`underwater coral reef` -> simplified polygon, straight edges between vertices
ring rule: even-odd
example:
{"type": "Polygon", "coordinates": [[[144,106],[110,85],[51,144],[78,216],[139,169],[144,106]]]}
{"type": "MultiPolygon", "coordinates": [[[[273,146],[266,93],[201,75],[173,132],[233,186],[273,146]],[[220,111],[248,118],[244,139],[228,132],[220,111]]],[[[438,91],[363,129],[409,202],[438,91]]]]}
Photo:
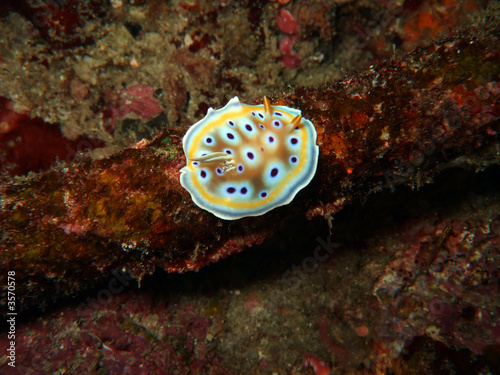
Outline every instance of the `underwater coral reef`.
{"type": "MultiPolygon", "coordinates": [[[[499,366],[498,289],[500,208],[499,183],[499,7],[493,2],[465,1],[399,1],[380,3],[344,0],[338,1],[56,1],[48,3],[7,1],[0,6],[0,146],[0,194],[1,308],[0,369],[5,374],[84,373],[172,373],[457,374],[495,373],[499,366]],[[281,203],[250,210],[251,215],[240,214],[230,197],[237,189],[224,185],[226,208],[211,210],[213,198],[194,191],[199,182],[182,183],[181,170],[188,163],[214,163],[199,173],[220,169],[220,179],[239,172],[232,160],[235,149],[216,150],[186,136],[187,130],[209,112],[211,130],[219,132],[215,111],[236,95],[255,106],[253,116],[276,116],[277,109],[291,108],[289,131],[307,125],[312,133],[291,140],[294,147],[316,140],[301,156],[318,159],[301,164],[311,172],[298,188],[279,185],[281,203]],[[201,147],[186,157],[182,142],[201,147]]],[[[285,170],[281,165],[261,172],[273,159],[254,165],[248,141],[238,145],[249,158],[244,168],[275,177],[285,170]]],[[[252,133],[261,122],[235,124],[252,133]]],[[[298,155],[285,152],[287,162],[298,155]]],[[[262,120],[262,131],[272,124],[262,120]]],[[[210,144],[221,139],[209,135],[210,144]]]]}

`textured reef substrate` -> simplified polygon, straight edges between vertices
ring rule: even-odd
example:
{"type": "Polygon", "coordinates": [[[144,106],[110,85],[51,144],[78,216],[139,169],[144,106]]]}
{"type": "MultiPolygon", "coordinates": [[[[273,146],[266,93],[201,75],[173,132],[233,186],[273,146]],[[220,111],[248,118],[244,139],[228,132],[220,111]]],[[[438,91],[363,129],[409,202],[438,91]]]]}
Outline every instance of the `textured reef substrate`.
{"type": "MultiPolygon", "coordinates": [[[[63,301],[38,318],[28,315],[18,322],[17,341],[17,364],[22,373],[129,373],[185,374],[194,372],[215,374],[272,373],[306,374],[321,373],[372,374],[389,371],[400,374],[481,374],[498,368],[498,280],[500,237],[500,198],[498,184],[499,166],[478,174],[457,168],[446,171],[434,183],[416,192],[400,186],[395,193],[387,192],[371,196],[366,202],[351,205],[335,216],[330,236],[327,223],[319,218],[290,220],[273,238],[254,248],[227,258],[196,273],[170,274],[160,271],[144,278],[140,289],[130,276],[114,270],[106,280],[71,301],[63,301]],[[326,372],[314,372],[309,363],[326,372]]],[[[7,374],[12,373],[4,362],[1,369],[7,374]]],[[[5,348],[8,340],[1,338],[0,347],[5,348]]]]}
{"type": "Polygon", "coordinates": [[[317,129],[320,157],[315,179],[290,204],[263,215],[231,222],[222,220],[197,207],[179,183],[179,170],[185,163],[181,141],[185,128],[166,129],[153,141],[144,140],[106,159],[94,161],[87,156],[70,163],[62,163],[46,172],[15,178],[5,177],[0,185],[2,237],[0,245],[4,250],[2,268],[16,271],[19,282],[20,305],[25,306],[70,293],[115,269],[130,273],[139,280],[159,267],[173,273],[195,270],[260,242],[273,235],[286,219],[296,216],[323,217],[329,220],[348,203],[385,189],[393,190],[402,184],[418,188],[428,183],[445,168],[463,165],[479,170],[498,161],[499,104],[497,44],[493,43],[495,28],[478,31],[472,26],[427,48],[419,49],[399,60],[387,60],[366,70],[352,73],[342,80],[316,87],[299,87],[288,93],[270,98],[272,102],[302,109],[304,117],[310,119],[317,129]]]}
{"type": "MultiPolygon", "coordinates": [[[[495,3],[412,1],[383,4],[350,1],[286,2],[111,2],[61,2],[49,12],[34,1],[6,1],[0,5],[4,38],[0,39],[0,138],[3,175],[0,182],[0,283],[7,292],[7,270],[16,272],[16,347],[17,369],[10,369],[6,355],[10,342],[0,337],[0,372],[49,373],[316,373],[468,374],[493,372],[499,367],[498,270],[500,199],[498,195],[499,157],[499,94],[498,7],[495,3]],[[289,204],[260,217],[226,222],[198,208],[179,184],[179,170],[185,163],[180,142],[188,126],[203,116],[208,106],[221,107],[231,96],[240,95],[246,102],[261,103],[263,93],[274,103],[299,108],[316,126],[321,154],[316,178],[289,204]],[[47,136],[44,147],[29,144],[41,130],[47,136]],[[51,16],[36,25],[35,14],[51,16]],[[361,67],[345,74],[344,66],[361,67]],[[84,156],[75,150],[94,149],[84,156]]],[[[6,300],[2,298],[0,308],[6,312],[6,300]]]]}

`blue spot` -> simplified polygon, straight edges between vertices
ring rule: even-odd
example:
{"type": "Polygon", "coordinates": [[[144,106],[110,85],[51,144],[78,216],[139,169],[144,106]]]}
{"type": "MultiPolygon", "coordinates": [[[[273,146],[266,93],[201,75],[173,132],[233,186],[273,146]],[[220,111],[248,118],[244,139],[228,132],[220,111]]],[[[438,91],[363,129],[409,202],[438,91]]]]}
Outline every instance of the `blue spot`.
{"type": "Polygon", "coordinates": [[[214,141],[213,140],[211,137],[207,137],[206,139],[206,143],[209,144],[210,144],[214,141]]]}
{"type": "Polygon", "coordinates": [[[255,159],[254,158],[254,154],[251,152],[247,152],[247,157],[251,160],[255,159]]]}
{"type": "Polygon", "coordinates": [[[231,120],[229,120],[228,123],[231,127],[234,127],[235,125],[235,123],[231,120]]]}
{"type": "Polygon", "coordinates": [[[232,155],[232,150],[228,149],[223,150],[228,154],[232,155]]]}
{"type": "Polygon", "coordinates": [[[242,187],[244,188],[241,188],[240,193],[243,195],[245,195],[248,191],[246,187],[242,187]]]}
{"type": "Polygon", "coordinates": [[[240,172],[240,173],[244,171],[244,166],[241,164],[239,164],[237,168],[238,172],[240,172]]]}
{"type": "Polygon", "coordinates": [[[207,176],[207,174],[205,170],[201,170],[200,175],[201,178],[205,179],[207,176]]]}
{"type": "Polygon", "coordinates": [[[266,191],[262,191],[260,194],[261,198],[263,198],[267,197],[267,192],[266,191]]]}
{"type": "Polygon", "coordinates": [[[199,165],[199,162],[195,161],[191,164],[193,164],[195,166],[199,165]]]}
{"type": "Polygon", "coordinates": [[[270,136],[269,135],[268,141],[269,139],[269,143],[273,143],[274,141],[274,137],[270,136]]]}
{"type": "Polygon", "coordinates": [[[298,162],[298,158],[296,156],[292,156],[290,157],[290,161],[292,164],[296,164],[298,162]]]}
{"type": "Polygon", "coordinates": [[[223,172],[221,168],[217,168],[216,171],[217,174],[219,175],[223,175],[223,172]]]}
{"type": "Polygon", "coordinates": [[[278,128],[281,127],[282,123],[281,125],[281,121],[277,120],[276,119],[273,123],[274,126],[278,128]]]}
{"type": "Polygon", "coordinates": [[[297,138],[294,137],[290,139],[291,144],[294,145],[298,144],[298,142],[299,142],[297,138]]]}
{"type": "MultiPolygon", "coordinates": [[[[277,186],[277,183],[282,181],[286,175],[287,168],[291,170],[290,166],[287,167],[288,163],[287,164],[288,160],[285,160],[286,163],[281,162],[281,160],[273,160],[275,161],[270,161],[269,165],[264,169],[260,175],[263,186],[267,188],[266,191],[271,194],[273,189],[277,186]]],[[[283,189],[287,190],[287,186],[284,186],[283,189]]],[[[294,169],[293,173],[298,173],[294,169]]]]}
{"type": "Polygon", "coordinates": [[[259,124],[259,126],[261,129],[265,129],[265,126],[263,124],[259,124]]]}
{"type": "Polygon", "coordinates": [[[274,112],[275,115],[278,116],[282,117],[284,115],[282,113],[278,112],[274,112]]]}
{"type": "Polygon", "coordinates": [[[264,115],[262,113],[258,113],[258,114],[260,118],[264,119],[264,115]]]}
{"type": "Polygon", "coordinates": [[[253,129],[251,125],[247,124],[246,123],[245,127],[247,131],[251,132],[253,129]]]}
{"type": "Polygon", "coordinates": [[[226,191],[230,194],[236,193],[234,192],[237,190],[233,187],[228,187],[226,191]]]}
{"type": "Polygon", "coordinates": [[[233,140],[235,138],[233,134],[231,133],[227,133],[227,138],[233,140]]]}

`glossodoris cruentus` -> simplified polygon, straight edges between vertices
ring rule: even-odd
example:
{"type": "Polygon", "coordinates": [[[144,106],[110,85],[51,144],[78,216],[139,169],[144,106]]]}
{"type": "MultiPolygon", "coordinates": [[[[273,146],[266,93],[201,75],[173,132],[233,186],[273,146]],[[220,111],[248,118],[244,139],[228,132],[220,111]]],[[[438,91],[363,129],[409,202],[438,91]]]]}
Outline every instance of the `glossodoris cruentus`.
{"type": "Polygon", "coordinates": [[[284,106],[272,106],[266,97],[262,105],[250,105],[242,103],[236,96],[219,110],[209,109],[205,117],[190,127],[183,138],[183,147],[186,157],[187,165],[181,169],[180,183],[190,194],[195,204],[222,219],[232,220],[250,216],[259,216],[277,207],[288,204],[302,188],[308,185],[316,172],[319,150],[316,144],[317,135],[314,125],[308,120],[301,117],[301,111],[284,106]]]}

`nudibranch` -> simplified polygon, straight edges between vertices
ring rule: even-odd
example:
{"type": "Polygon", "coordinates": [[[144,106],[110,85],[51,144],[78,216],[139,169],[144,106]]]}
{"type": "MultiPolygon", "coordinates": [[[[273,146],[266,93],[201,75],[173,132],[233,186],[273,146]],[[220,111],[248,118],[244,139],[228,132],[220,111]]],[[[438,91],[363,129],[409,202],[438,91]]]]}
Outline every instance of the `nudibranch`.
{"type": "Polygon", "coordinates": [[[234,97],[223,108],[216,110],[209,108],[206,116],[201,120],[190,127],[183,138],[183,144],[187,165],[181,169],[180,183],[190,194],[195,204],[222,219],[233,220],[249,216],[259,216],[277,207],[290,203],[297,193],[311,181],[316,171],[319,153],[319,149],[316,144],[317,134],[312,122],[301,117],[301,111],[284,106],[272,106],[266,97],[262,105],[250,105],[241,103],[238,97],[234,97]]]}

